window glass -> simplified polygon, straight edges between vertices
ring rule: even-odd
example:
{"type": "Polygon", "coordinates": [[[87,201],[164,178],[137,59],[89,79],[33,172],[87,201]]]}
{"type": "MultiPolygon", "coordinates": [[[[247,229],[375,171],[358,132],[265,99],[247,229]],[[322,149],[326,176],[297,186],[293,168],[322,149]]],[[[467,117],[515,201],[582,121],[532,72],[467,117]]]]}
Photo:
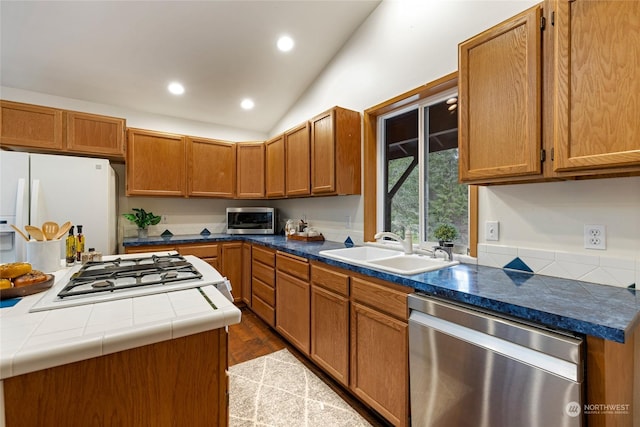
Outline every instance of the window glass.
{"type": "Polygon", "coordinates": [[[454,240],[456,252],[466,253],[468,245],[468,185],[458,184],[458,164],[457,99],[454,91],[426,100],[421,104],[409,107],[380,118],[382,128],[380,146],[383,156],[381,163],[381,186],[384,190],[379,196],[379,218],[383,218],[379,228],[404,236],[404,232],[410,232],[415,242],[419,242],[424,247],[429,248],[437,242],[433,232],[439,224],[451,224],[458,230],[458,237],[454,240]]]}

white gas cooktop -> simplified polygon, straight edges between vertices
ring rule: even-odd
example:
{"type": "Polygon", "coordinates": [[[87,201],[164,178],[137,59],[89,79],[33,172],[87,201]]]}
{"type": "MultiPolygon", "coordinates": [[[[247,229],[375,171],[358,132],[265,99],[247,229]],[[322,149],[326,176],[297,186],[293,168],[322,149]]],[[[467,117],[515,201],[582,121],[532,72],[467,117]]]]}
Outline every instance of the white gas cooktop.
{"type": "Polygon", "coordinates": [[[204,261],[194,256],[181,256],[175,252],[157,252],[153,253],[118,255],[104,257],[102,262],[74,266],[61,278],[31,307],[30,312],[42,311],[114,300],[175,291],[211,285],[219,286],[227,280],[214,268],[204,261]]]}

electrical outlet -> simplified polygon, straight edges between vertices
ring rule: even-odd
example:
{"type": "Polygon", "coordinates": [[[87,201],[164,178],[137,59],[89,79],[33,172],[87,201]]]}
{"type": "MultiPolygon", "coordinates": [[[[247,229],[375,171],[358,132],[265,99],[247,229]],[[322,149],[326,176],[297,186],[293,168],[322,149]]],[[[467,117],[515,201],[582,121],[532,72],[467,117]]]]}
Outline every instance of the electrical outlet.
{"type": "Polygon", "coordinates": [[[499,239],[499,222],[497,221],[486,221],[485,228],[485,237],[487,241],[498,241],[499,239]]]}
{"type": "Polygon", "coordinates": [[[162,215],[162,222],[163,224],[167,224],[168,220],[167,215],[162,215]]]}
{"type": "Polygon", "coordinates": [[[584,248],[589,249],[606,250],[606,230],[604,225],[590,225],[584,224],[584,248]]]}

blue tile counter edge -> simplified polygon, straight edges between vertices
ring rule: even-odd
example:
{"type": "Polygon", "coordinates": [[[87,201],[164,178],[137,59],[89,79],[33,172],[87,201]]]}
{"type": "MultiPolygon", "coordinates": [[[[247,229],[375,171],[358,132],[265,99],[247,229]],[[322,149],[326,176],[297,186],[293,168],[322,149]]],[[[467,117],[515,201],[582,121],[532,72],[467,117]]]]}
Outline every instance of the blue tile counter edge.
{"type": "Polygon", "coordinates": [[[550,328],[596,337],[623,343],[627,333],[631,333],[640,320],[640,299],[635,289],[620,288],[533,274],[521,271],[463,264],[431,272],[407,276],[390,273],[359,266],[324,257],[319,254],[321,250],[344,248],[345,244],[331,241],[315,242],[289,241],[284,236],[268,235],[240,235],[212,234],[207,236],[197,235],[186,235],[166,237],[124,238],[124,247],[134,246],[237,241],[257,243],[278,250],[383,280],[407,286],[425,294],[435,296],[518,318],[550,328]]]}

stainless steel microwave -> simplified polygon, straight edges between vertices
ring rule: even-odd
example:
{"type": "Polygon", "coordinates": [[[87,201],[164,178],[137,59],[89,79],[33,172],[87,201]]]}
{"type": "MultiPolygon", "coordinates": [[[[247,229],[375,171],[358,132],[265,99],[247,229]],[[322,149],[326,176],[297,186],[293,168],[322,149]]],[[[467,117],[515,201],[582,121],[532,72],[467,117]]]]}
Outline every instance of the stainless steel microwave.
{"type": "Polygon", "coordinates": [[[240,208],[226,208],[227,224],[227,234],[274,234],[276,229],[276,212],[275,208],[261,207],[244,207],[240,208]]]}

